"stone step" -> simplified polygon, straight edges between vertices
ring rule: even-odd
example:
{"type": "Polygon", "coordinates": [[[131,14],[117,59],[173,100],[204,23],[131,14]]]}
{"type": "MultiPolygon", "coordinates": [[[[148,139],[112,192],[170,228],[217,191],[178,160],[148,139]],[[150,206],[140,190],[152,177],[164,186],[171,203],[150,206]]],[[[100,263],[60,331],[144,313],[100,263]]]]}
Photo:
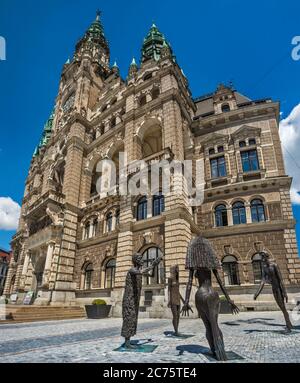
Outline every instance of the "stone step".
{"type": "MultiPolygon", "coordinates": [[[[19,322],[26,322],[48,320],[75,319],[78,318],[86,318],[86,313],[84,307],[78,306],[26,306],[12,307],[11,305],[6,307],[6,314],[12,319],[9,319],[9,323],[19,322]]],[[[8,321],[1,321],[0,323],[5,323],[8,321]]]]}
{"type": "MultiPolygon", "coordinates": [[[[240,302],[236,302],[237,305],[241,311],[278,311],[280,310],[278,306],[275,301],[252,301],[254,302],[248,301],[242,301],[240,302]]],[[[295,307],[295,303],[287,303],[286,306],[287,310],[291,310],[295,307]]]]}

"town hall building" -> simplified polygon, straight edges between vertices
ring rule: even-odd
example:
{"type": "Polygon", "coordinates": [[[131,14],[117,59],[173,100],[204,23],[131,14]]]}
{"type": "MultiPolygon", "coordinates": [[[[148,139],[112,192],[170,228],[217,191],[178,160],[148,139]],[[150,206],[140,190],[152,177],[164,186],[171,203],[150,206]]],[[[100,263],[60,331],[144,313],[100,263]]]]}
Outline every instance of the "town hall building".
{"type": "MultiPolygon", "coordinates": [[[[179,264],[182,295],[187,281],[185,262],[187,247],[192,237],[201,234],[210,240],[220,261],[223,281],[235,302],[246,309],[255,305],[252,298],[261,277],[261,263],[259,252],[265,249],[278,264],[289,294],[299,291],[300,281],[300,268],[290,196],[291,177],[286,174],[278,129],[279,119],[279,102],[268,99],[252,100],[240,93],[231,85],[220,84],[213,93],[194,98],[189,89],[188,81],[178,63],[169,43],[154,23],[143,42],[139,66],[133,58],[126,80],[121,78],[117,64],[110,66],[110,50],[99,15],[76,45],[74,56],[63,67],[54,110],[46,123],[39,143],[32,158],[26,184],[18,230],[12,241],[13,252],[4,290],[6,296],[16,292],[21,303],[26,292],[35,291],[34,305],[82,305],[100,297],[112,305],[112,315],[121,315],[121,305],[126,273],[131,266],[133,252],[142,252],[145,268],[157,257],[163,254],[163,259],[156,269],[153,277],[144,277],[141,309],[151,317],[164,317],[167,311],[167,280],[171,265],[179,264]],[[198,161],[202,168],[203,199],[199,205],[191,205],[184,186],[181,193],[170,192],[164,195],[162,191],[137,196],[121,195],[116,186],[116,193],[103,195],[98,193],[99,161],[105,159],[113,160],[119,172],[119,153],[126,153],[128,163],[144,160],[148,165],[163,160],[170,161],[198,161]]],[[[264,303],[270,300],[267,293],[260,298],[264,303]]],[[[174,184],[180,181],[176,176],[171,179],[174,184]]]]}

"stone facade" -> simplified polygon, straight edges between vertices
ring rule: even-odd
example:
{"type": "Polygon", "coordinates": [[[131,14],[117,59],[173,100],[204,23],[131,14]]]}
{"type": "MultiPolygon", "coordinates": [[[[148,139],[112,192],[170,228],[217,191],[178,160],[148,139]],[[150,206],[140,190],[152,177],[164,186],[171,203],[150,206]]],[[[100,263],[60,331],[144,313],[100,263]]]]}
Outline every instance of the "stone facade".
{"type": "MultiPolygon", "coordinates": [[[[145,264],[162,252],[164,259],[152,280],[145,278],[141,303],[142,309],[152,316],[161,317],[165,315],[167,304],[167,278],[171,265],[178,264],[183,295],[187,275],[184,265],[187,246],[192,236],[201,233],[210,239],[223,264],[225,282],[237,301],[248,300],[256,286],[259,263],[255,257],[260,248],[267,250],[278,263],[290,292],[300,284],[300,268],[289,192],[291,179],[285,172],[278,130],[279,104],[269,99],[252,101],[229,86],[220,85],[214,93],[196,99],[192,98],[187,79],[178,65],[168,42],[154,24],[144,41],[140,68],[133,59],[126,81],[121,78],[116,64],[109,66],[109,49],[98,14],[96,19],[76,46],[74,58],[64,65],[55,107],[45,126],[41,140],[33,155],[25,190],[18,232],[12,240],[13,253],[4,294],[17,291],[21,299],[25,292],[31,290],[36,292],[35,304],[82,304],[96,298],[103,298],[113,305],[113,316],[121,315],[121,303],[125,277],[131,263],[132,252],[138,251],[144,254],[145,264]],[[117,193],[110,195],[96,192],[100,173],[97,165],[101,159],[112,159],[118,165],[117,157],[120,152],[126,152],[128,165],[142,159],[149,164],[161,160],[191,160],[200,164],[201,182],[204,186],[203,198],[199,206],[190,206],[185,185],[181,177],[174,173],[170,192],[157,201],[152,193],[146,193],[143,205],[139,197],[117,193]]],[[[129,170],[130,176],[133,180],[137,170],[129,170]]]]}

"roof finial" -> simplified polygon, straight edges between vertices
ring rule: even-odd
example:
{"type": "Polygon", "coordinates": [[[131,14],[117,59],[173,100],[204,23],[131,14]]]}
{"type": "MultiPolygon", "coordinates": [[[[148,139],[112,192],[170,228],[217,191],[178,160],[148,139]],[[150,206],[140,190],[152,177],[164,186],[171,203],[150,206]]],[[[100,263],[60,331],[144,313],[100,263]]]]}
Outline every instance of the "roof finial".
{"type": "Polygon", "coordinates": [[[137,66],[135,59],[135,57],[133,57],[131,64],[131,66],[137,66]]]}
{"type": "Polygon", "coordinates": [[[100,21],[101,11],[98,9],[96,12],[96,21],[100,21]]]}

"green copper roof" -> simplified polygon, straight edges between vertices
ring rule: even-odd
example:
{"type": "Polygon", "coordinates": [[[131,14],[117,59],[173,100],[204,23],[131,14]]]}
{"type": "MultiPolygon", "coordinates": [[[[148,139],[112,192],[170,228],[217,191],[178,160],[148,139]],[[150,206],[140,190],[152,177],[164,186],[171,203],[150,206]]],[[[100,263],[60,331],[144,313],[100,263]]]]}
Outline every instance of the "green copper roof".
{"type": "Polygon", "coordinates": [[[46,122],[44,126],[43,132],[39,143],[35,150],[33,154],[33,157],[36,157],[38,154],[39,156],[40,149],[47,144],[49,140],[51,135],[53,122],[54,118],[54,109],[46,122]]]}
{"type": "Polygon", "coordinates": [[[88,29],[85,35],[86,37],[91,38],[100,38],[100,37],[104,38],[104,30],[100,20],[100,11],[97,11],[95,20],[88,29]]]}
{"type": "Polygon", "coordinates": [[[143,62],[149,59],[153,59],[157,61],[160,59],[161,53],[161,49],[166,46],[171,50],[170,44],[167,42],[163,34],[158,30],[157,26],[153,23],[150,29],[150,30],[144,40],[142,48],[142,62],[143,62]]]}
{"type": "Polygon", "coordinates": [[[100,19],[100,11],[97,11],[96,19],[92,22],[90,26],[87,30],[84,35],[78,42],[76,45],[76,52],[78,52],[82,46],[87,45],[90,49],[93,45],[98,46],[102,46],[102,47],[108,56],[109,54],[109,46],[104,34],[104,30],[100,19]]]}

